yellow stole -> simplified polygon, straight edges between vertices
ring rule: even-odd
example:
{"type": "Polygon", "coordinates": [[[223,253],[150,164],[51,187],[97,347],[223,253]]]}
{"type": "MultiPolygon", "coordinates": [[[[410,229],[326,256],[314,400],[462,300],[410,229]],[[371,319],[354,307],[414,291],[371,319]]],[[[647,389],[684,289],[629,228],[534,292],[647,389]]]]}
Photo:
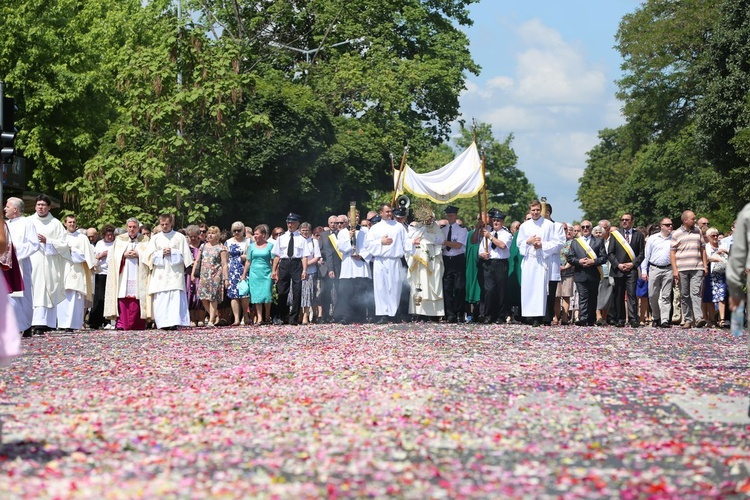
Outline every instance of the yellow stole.
{"type": "Polygon", "coordinates": [[[328,237],[334,249],[338,255],[341,260],[343,260],[342,255],[340,251],[337,246],[338,242],[337,241],[337,237],[335,234],[331,233],[328,237]]]}
{"type": "Polygon", "coordinates": [[[634,252],[633,252],[632,248],[619,231],[614,231],[610,233],[620,244],[631,259],[631,262],[634,262],[635,258],[634,252]]]}
{"type": "MultiPolygon", "coordinates": [[[[588,245],[583,237],[579,236],[575,239],[587,254],[590,259],[594,260],[597,258],[595,253],[594,253],[592,248],[588,245]]],[[[600,265],[596,267],[600,275],[600,278],[603,278],[603,272],[600,265]]]]}

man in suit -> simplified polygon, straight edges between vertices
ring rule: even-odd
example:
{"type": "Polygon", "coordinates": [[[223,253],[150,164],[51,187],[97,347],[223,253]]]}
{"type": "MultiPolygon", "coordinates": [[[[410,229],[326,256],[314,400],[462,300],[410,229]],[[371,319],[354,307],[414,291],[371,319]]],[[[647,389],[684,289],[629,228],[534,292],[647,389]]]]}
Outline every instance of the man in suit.
{"type": "Polygon", "coordinates": [[[574,265],[574,278],[579,298],[578,306],[579,312],[579,319],[575,324],[579,326],[591,326],[595,325],[599,283],[602,277],[600,266],[607,261],[607,255],[604,249],[603,240],[592,235],[592,222],[585,220],[580,224],[581,234],[572,240],[567,258],[569,264],[574,265]]]}
{"type": "Polygon", "coordinates": [[[636,283],[640,266],[644,258],[645,239],[639,231],[633,229],[634,221],[632,214],[626,213],[621,216],[620,228],[612,233],[613,238],[610,245],[608,257],[611,265],[610,274],[614,279],[613,313],[616,327],[624,327],[626,320],[625,307],[625,295],[627,291],[627,314],[630,326],[634,328],[639,327],[636,291],[636,283]]]}
{"type": "Polygon", "coordinates": [[[318,318],[318,322],[330,322],[332,318],[332,312],[335,308],[335,298],[337,291],[341,267],[341,258],[334,244],[337,239],[337,234],[342,225],[338,223],[339,219],[336,215],[331,215],[328,219],[328,229],[322,232],[320,238],[320,249],[323,261],[319,266],[319,270],[321,281],[321,305],[323,312],[322,318],[318,318]]]}

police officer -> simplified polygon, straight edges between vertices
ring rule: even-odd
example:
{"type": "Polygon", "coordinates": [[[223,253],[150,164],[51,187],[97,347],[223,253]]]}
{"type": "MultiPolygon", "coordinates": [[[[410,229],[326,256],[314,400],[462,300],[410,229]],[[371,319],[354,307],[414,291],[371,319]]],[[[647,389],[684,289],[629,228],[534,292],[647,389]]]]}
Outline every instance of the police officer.
{"type": "Polygon", "coordinates": [[[447,323],[456,323],[459,319],[463,321],[465,297],[465,290],[466,246],[468,233],[467,229],[457,223],[458,208],[450,204],[445,210],[447,224],[442,228],[445,239],[442,255],[445,269],[443,279],[444,304],[447,323]]]}
{"type": "Polygon", "coordinates": [[[306,279],[307,261],[309,250],[305,240],[298,231],[301,217],[293,212],[286,217],[287,231],[278,238],[273,248],[274,258],[273,262],[272,279],[276,280],[281,320],[291,325],[297,325],[301,300],[301,286],[302,280],[306,279]],[[287,306],[288,296],[290,289],[293,295],[291,309],[287,306]]]}

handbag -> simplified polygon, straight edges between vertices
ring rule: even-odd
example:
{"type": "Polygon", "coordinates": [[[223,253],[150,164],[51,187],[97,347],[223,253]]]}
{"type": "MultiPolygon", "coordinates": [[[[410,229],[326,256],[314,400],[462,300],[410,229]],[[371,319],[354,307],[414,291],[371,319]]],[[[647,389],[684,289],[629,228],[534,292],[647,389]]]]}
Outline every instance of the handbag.
{"type": "Polygon", "coordinates": [[[241,297],[248,297],[250,293],[250,288],[249,277],[247,277],[243,280],[239,281],[237,288],[238,294],[241,297]]]}
{"type": "Polygon", "coordinates": [[[202,261],[202,254],[203,244],[199,249],[199,253],[196,259],[193,264],[193,272],[190,274],[193,274],[196,278],[200,278],[201,265],[202,261]]]}
{"type": "Polygon", "coordinates": [[[714,262],[712,272],[720,274],[725,274],[726,272],[727,261],[725,260],[724,260],[720,262],[714,262]]]}

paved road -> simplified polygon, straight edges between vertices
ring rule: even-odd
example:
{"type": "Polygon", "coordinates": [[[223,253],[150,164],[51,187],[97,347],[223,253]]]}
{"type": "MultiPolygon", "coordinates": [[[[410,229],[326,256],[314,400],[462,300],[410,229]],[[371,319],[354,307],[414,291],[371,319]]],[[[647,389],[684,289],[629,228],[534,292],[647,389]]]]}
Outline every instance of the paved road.
{"type": "Polygon", "coordinates": [[[667,497],[744,496],[750,494],[750,433],[747,340],[719,330],[500,327],[413,324],[199,329],[164,332],[83,332],[23,340],[24,356],[0,374],[0,410],[4,424],[0,458],[0,495],[4,497],[213,497],[217,496],[344,497],[360,496],[421,498],[434,497],[667,497]]]}

